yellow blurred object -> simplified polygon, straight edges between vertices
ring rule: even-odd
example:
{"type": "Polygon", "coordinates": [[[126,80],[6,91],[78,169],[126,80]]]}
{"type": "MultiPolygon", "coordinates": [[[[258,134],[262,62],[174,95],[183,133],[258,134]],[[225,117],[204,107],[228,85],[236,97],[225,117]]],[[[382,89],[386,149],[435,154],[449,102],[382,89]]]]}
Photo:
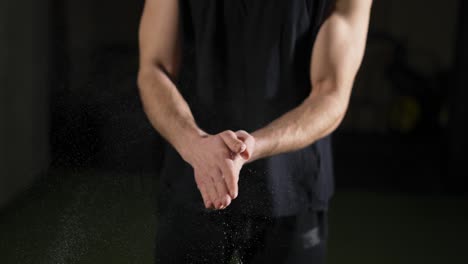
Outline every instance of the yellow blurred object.
{"type": "Polygon", "coordinates": [[[390,124],[391,128],[404,133],[408,133],[412,131],[415,127],[421,117],[421,107],[418,101],[414,97],[408,96],[399,96],[396,100],[396,102],[390,111],[390,124]]]}

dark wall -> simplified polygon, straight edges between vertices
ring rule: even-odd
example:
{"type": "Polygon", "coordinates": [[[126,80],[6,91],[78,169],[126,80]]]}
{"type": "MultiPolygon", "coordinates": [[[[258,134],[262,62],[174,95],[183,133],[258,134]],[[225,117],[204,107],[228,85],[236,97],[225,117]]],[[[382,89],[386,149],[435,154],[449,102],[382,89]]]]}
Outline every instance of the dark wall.
{"type": "Polygon", "coordinates": [[[467,182],[466,175],[468,175],[468,170],[466,166],[467,156],[466,151],[468,148],[468,130],[467,126],[468,122],[468,109],[467,105],[468,93],[468,42],[468,17],[465,15],[468,10],[468,5],[466,1],[461,1],[459,9],[459,23],[456,47],[456,54],[454,74],[454,85],[450,88],[449,99],[450,105],[449,109],[450,113],[448,138],[449,136],[449,175],[448,180],[452,182],[452,186],[451,190],[460,193],[467,193],[465,186],[467,182]]]}
{"type": "Polygon", "coordinates": [[[44,173],[49,164],[49,105],[48,94],[50,53],[49,46],[50,39],[49,10],[49,1],[27,1],[28,3],[13,1],[0,1],[0,8],[0,161],[0,208],[16,194],[24,189],[37,177],[44,173]]]}
{"type": "MultiPolygon", "coordinates": [[[[450,149],[453,141],[461,142],[461,134],[450,133],[450,124],[458,114],[453,111],[454,103],[451,93],[455,91],[457,70],[456,61],[460,59],[460,50],[455,48],[460,35],[466,35],[466,31],[460,30],[459,19],[459,8],[461,1],[399,1],[374,1],[366,54],[354,87],[348,113],[341,126],[335,134],[335,148],[337,179],[337,185],[346,188],[362,188],[372,190],[381,190],[432,193],[450,193],[458,186],[453,179],[454,172],[450,167],[454,156],[461,158],[460,152],[454,155],[450,149]]],[[[465,100],[466,96],[459,94],[458,100],[465,100]]]]}
{"type": "Polygon", "coordinates": [[[52,132],[53,166],[80,167],[88,167],[113,170],[134,171],[156,171],[163,152],[160,147],[161,139],[150,125],[142,109],[136,85],[136,75],[138,68],[138,52],[137,43],[139,21],[142,9],[143,1],[68,1],[58,3],[57,13],[61,15],[61,24],[66,26],[56,32],[62,40],[55,45],[61,54],[56,57],[57,72],[68,77],[59,79],[53,91],[52,109],[52,132]]]}
{"type": "Polygon", "coordinates": [[[388,133],[395,130],[404,133],[413,129],[422,114],[417,112],[423,111],[419,94],[429,94],[434,89],[448,89],[448,83],[441,83],[439,87],[434,88],[432,84],[443,74],[453,70],[456,55],[455,47],[457,38],[458,6],[458,0],[439,1],[433,0],[426,1],[422,0],[408,1],[399,0],[395,1],[374,1],[367,47],[365,57],[353,91],[353,95],[348,114],[341,128],[352,132],[375,133],[388,133]]]}

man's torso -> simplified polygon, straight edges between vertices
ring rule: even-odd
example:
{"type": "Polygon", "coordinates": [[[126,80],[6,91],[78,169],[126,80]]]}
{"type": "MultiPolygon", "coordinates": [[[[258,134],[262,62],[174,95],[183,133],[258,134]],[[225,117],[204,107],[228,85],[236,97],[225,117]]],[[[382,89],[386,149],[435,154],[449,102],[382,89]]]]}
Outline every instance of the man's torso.
{"type": "MultiPolygon", "coordinates": [[[[177,81],[178,88],[188,103],[200,128],[213,135],[227,129],[236,130],[241,129],[252,132],[264,126],[301,103],[309,94],[312,88],[310,82],[310,58],[316,35],[331,6],[331,0],[180,0],[183,41],[183,57],[180,77],[177,81]]],[[[270,215],[291,215],[306,207],[317,209],[326,209],[328,200],[333,192],[333,180],[330,138],[327,137],[302,149],[261,159],[245,165],[241,170],[239,184],[239,196],[227,209],[247,214],[270,215]]],[[[177,153],[171,146],[167,145],[161,176],[161,192],[175,199],[174,203],[203,210],[203,203],[194,181],[192,168],[177,153]]]]}

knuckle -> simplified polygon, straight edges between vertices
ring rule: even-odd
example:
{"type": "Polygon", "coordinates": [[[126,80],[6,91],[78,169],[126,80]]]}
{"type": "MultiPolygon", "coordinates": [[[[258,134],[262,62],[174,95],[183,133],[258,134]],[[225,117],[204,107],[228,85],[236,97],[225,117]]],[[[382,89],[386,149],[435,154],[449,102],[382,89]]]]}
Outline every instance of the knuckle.
{"type": "Polygon", "coordinates": [[[202,187],[204,187],[205,186],[207,182],[205,177],[199,177],[195,179],[197,186],[202,187]]]}
{"type": "Polygon", "coordinates": [[[239,142],[237,143],[236,144],[237,152],[241,151],[244,144],[245,143],[239,142]]]}
{"type": "Polygon", "coordinates": [[[240,135],[245,136],[247,134],[249,134],[244,130],[238,130],[237,132],[236,130],[236,135],[240,135]]]}
{"type": "Polygon", "coordinates": [[[231,137],[235,137],[235,135],[234,131],[230,130],[226,130],[222,133],[224,133],[224,135],[231,137]]]}

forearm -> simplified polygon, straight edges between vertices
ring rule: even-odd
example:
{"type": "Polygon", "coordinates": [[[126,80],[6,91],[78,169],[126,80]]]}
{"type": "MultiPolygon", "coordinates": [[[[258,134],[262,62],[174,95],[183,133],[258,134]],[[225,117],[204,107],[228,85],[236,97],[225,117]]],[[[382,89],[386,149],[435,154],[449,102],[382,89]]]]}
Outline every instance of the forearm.
{"type": "Polygon", "coordinates": [[[257,159],[299,149],[309,145],[333,131],[339,124],[343,118],[347,108],[354,80],[363,58],[372,0],[337,0],[333,12],[320,28],[313,50],[313,55],[311,59],[311,81],[313,88],[310,95],[297,107],[275,120],[267,126],[252,133],[256,140],[256,144],[252,159],[250,162],[257,159]]]}
{"type": "Polygon", "coordinates": [[[340,95],[335,92],[324,92],[322,93],[313,94],[305,99],[300,105],[276,119],[266,126],[252,133],[256,143],[254,152],[249,162],[266,157],[296,150],[303,148],[311,144],[330,133],[337,127],[343,118],[348,101],[346,96],[340,95]]]}
{"type": "Polygon", "coordinates": [[[159,132],[161,136],[165,139],[176,149],[178,153],[184,156],[186,149],[189,144],[207,134],[197,126],[191,111],[188,105],[179,92],[174,84],[167,75],[161,69],[155,68],[140,71],[138,78],[138,84],[140,96],[143,105],[144,111],[153,127],[159,132]]]}

